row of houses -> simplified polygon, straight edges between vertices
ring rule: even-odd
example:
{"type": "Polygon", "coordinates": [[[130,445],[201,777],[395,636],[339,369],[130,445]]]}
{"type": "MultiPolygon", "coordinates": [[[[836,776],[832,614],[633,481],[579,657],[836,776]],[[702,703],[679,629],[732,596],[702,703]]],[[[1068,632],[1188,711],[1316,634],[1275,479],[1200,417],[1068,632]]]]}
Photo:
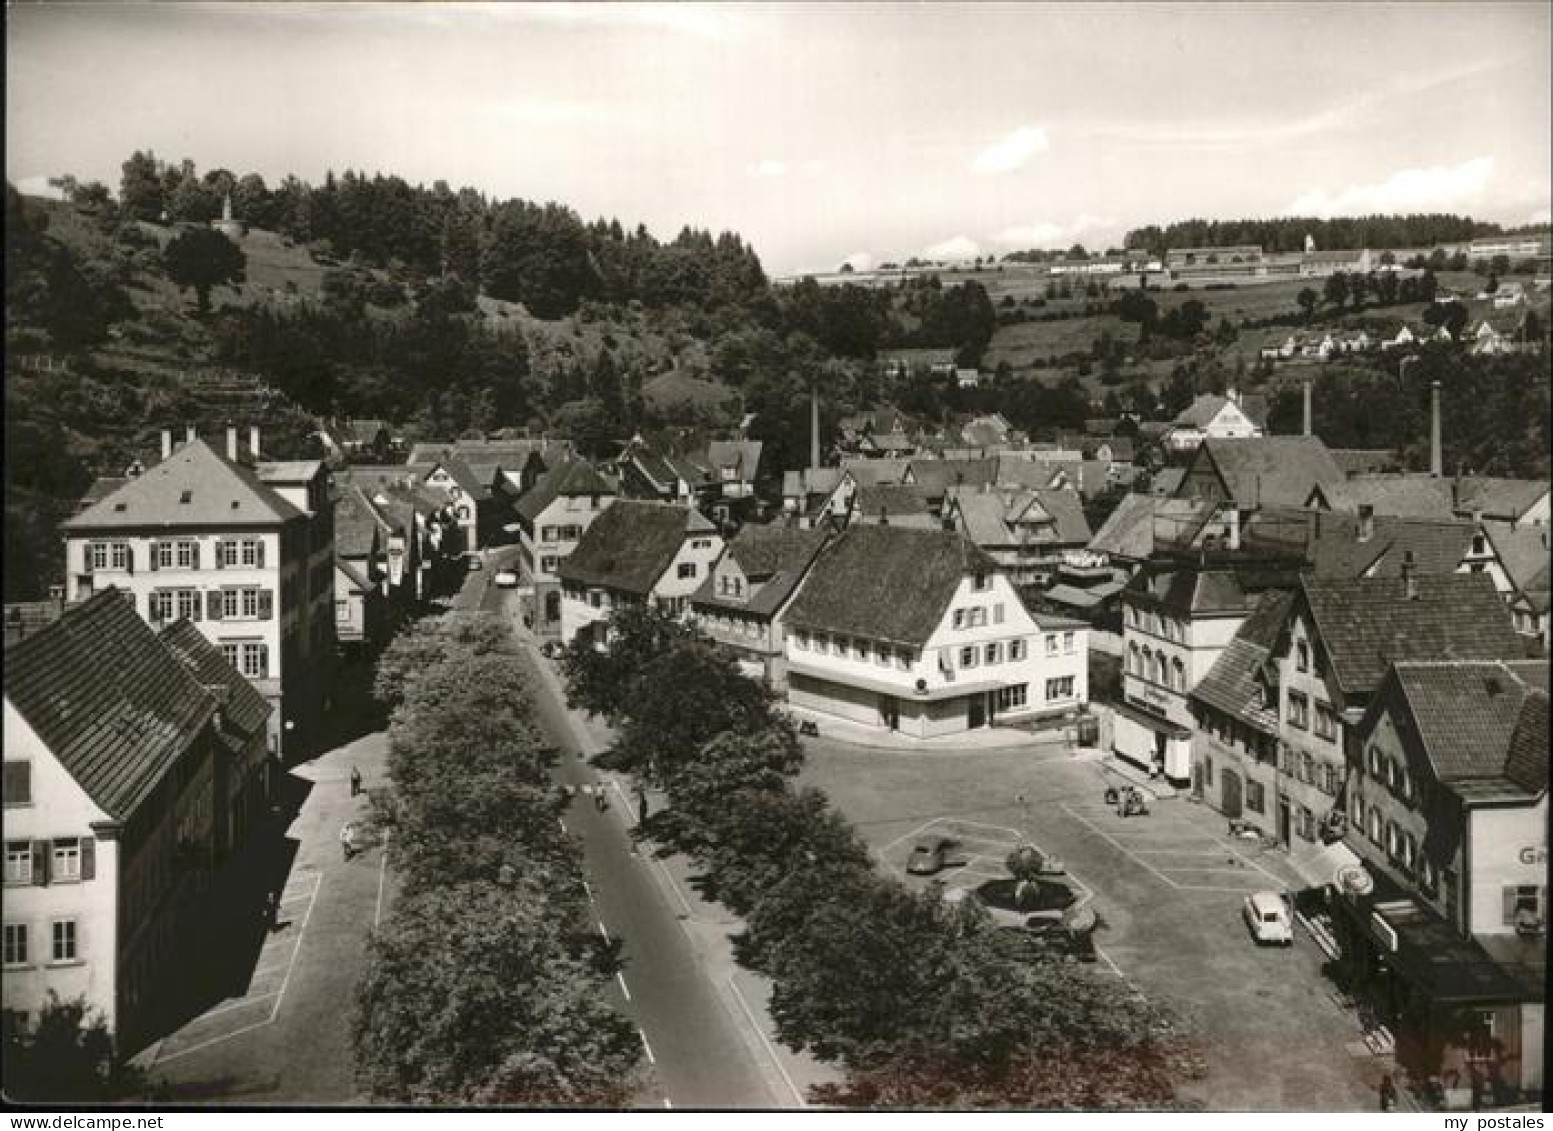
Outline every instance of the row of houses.
{"type": "MultiPolygon", "coordinates": [[[[1483,318],[1476,326],[1463,329],[1458,339],[1446,326],[1433,326],[1426,323],[1402,324],[1392,336],[1372,336],[1367,330],[1296,333],[1273,337],[1258,349],[1258,357],[1272,361],[1298,359],[1327,361],[1335,357],[1378,349],[1386,351],[1431,343],[1459,343],[1475,354],[1506,354],[1539,349],[1542,344],[1536,340],[1527,341],[1525,316],[1518,318],[1483,318]]],[[[1495,299],[1495,306],[1514,306],[1517,301],[1495,299]]]]}
{"type": "Polygon", "coordinates": [[[562,638],[608,648],[608,617],[620,607],[649,604],[699,622],[712,637],[732,650],[748,673],[762,678],[799,710],[922,738],[1008,722],[1070,717],[1087,701],[1087,636],[1082,623],[1031,614],[1000,563],[960,531],[890,524],[746,525],[726,544],[716,527],[690,506],[620,499],[591,525],[573,554],[560,565],[562,638]]]}

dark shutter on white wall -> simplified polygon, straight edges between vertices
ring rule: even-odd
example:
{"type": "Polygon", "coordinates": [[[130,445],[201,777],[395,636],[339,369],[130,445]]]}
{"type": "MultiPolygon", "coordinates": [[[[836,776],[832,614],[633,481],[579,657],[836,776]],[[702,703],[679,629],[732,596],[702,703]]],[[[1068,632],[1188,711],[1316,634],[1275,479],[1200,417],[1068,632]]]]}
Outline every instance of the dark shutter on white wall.
{"type": "Polygon", "coordinates": [[[264,588],[258,592],[258,617],[262,620],[273,619],[273,591],[264,588]]]}
{"type": "Polygon", "coordinates": [[[223,595],[221,590],[210,590],[207,594],[207,607],[208,619],[214,621],[222,619],[222,605],[223,595]]]}
{"type": "Polygon", "coordinates": [[[159,568],[159,558],[160,542],[153,541],[149,544],[150,550],[149,569],[156,572],[159,568]]]}
{"type": "Polygon", "coordinates": [[[83,837],[80,842],[80,874],[83,881],[94,879],[95,874],[95,839],[90,837],[83,837]]]}

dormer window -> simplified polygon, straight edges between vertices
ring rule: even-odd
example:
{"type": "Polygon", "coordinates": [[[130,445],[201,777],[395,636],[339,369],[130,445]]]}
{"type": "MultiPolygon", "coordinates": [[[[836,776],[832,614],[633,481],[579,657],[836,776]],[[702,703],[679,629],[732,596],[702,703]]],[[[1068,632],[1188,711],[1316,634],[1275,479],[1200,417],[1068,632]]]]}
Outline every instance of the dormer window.
{"type": "Polygon", "coordinates": [[[986,574],[980,573],[975,573],[972,578],[972,587],[973,591],[981,592],[990,588],[990,579],[986,574]]]}

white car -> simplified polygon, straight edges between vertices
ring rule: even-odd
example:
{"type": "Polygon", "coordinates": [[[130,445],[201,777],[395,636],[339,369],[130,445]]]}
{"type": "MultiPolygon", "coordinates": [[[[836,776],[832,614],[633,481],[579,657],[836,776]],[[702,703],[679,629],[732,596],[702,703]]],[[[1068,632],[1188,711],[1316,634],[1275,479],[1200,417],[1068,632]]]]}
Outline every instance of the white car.
{"type": "Polygon", "coordinates": [[[519,578],[514,570],[504,569],[495,573],[494,582],[497,587],[507,589],[516,588],[519,584],[519,578]]]}
{"type": "Polygon", "coordinates": [[[1248,896],[1243,903],[1243,915],[1252,936],[1258,944],[1267,943],[1289,946],[1293,944],[1293,932],[1287,907],[1282,897],[1275,892],[1263,891],[1248,896]]]}

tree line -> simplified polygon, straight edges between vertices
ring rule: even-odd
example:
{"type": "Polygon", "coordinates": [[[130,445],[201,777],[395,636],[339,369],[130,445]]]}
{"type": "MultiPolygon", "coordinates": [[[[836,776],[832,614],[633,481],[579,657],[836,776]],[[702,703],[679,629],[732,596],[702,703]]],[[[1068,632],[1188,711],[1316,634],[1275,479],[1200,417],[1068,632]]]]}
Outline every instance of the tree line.
{"type": "Polygon", "coordinates": [[[1168,249],[1257,245],[1266,253],[1303,251],[1307,234],[1313,238],[1318,249],[1401,248],[1426,247],[1504,233],[1502,226],[1448,213],[1396,215],[1379,214],[1353,217],[1281,217],[1222,221],[1194,218],[1161,226],[1149,225],[1127,232],[1124,241],[1126,248],[1144,250],[1161,257],[1168,249]]]}
{"type": "Polygon", "coordinates": [[[844,1081],[814,1090],[816,1102],[849,1107],[1034,1107],[1093,1110],[1167,1107],[1177,1103],[1176,1085],[1203,1068],[1194,1046],[1165,1011],[1076,965],[1016,957],[982,909],[948,903],[931,890],[917,893],[875,871],[865,842],[819,790],[794,784],[803,756],[792,726],[763,685],[740,675],[731,658],[690,626],[643,606],[616,611],[607,654],[576,643],[563,658],[570,704],[608,717],[618,737],[598,763],[662,787],[669,801],[639,824],[636,835],[660,854],[684,853],[703,871],[707,892],[745,920],[734,946],[738,961],[773,980],[771,1011],[782,1043],[841,1066],[844,1081]]]}
{"type": "Polygon", "coordinates": [[[413,624],[383,652],[373,694],[393,711],[388,737],[392,796],[374,799],[374,820],[391,834],[391,860],[403,886],[382,923],[372,934],[351,1020],[356,1076],[365,1093],[379,1101],[414,1104],[616,1107],[628,1102],[640,1084],[641,1045],[634,1027],[607,1005],[606,986],[618,967],[617,951],[590,928],[578,852],[558,826],[567,797],[549,778],[555,755],[535,724],[531,693],[509,627],[494,614],[455,613],[413,624]]]}

